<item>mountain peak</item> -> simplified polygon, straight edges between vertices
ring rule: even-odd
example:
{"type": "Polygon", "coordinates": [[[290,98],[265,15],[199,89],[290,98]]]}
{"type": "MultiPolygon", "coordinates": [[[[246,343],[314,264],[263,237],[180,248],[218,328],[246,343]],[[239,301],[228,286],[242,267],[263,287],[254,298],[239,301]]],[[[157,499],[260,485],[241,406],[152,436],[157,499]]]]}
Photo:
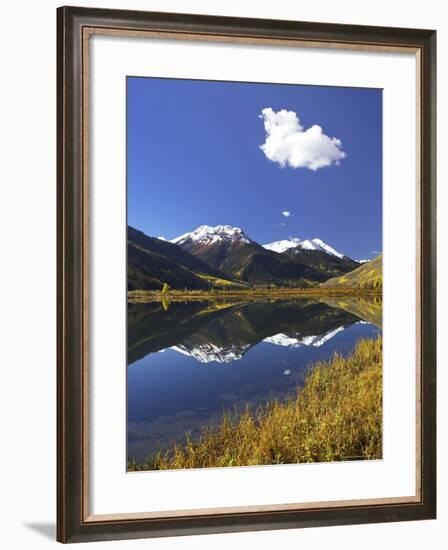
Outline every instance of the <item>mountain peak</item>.
{"type": "Polygon", "coordinates": [[[198,361],[202,363],[208,363],[215,362],[223,364],[242,359],[245,353],[251,344],[220,346],[210,342],[190,346],[186,343],[171,347],[171,349],[185,355],[193,357],[198,361]]]}
{"type": "Polygon", "coordinates": [[[295,248],[302,243],[302,239],[295,237],[291,237],[291,238],[273,242],[268,244],[263,245],[264,248],[275,252],[281,253],[291,248],[295,248]]]}
{"type": "Polygon", "coordinates": [[[325,242],[318,238],[314,238],[312,239],[303,241],[300,246],[304,249],[313,250],[318,250],[337,257],[341,259],[345,256],[337,251],[325,242]]]}
{"type": "Polygon", "coordinates": [[[320,239],[318,238],[303,240],[297,237],[290,237],[289,239],[277,241],[263,245],[264,248],[270,250],[280,253],[284,252],[290,249],[315,250],[323,252],[330,255],[335,256],[341,259],[345,256],[320,239]]]}
{"type": "Polygon", "coordinates": [[[340,332],[344,331],[345,327],[343,325],[319,335],[314,335],[298,337],[290,337],[283,333],[281,333],[265,338],[263,342],[269,343],[285,347],[296,348],[302,346],[302,345],[307,346],[320,347],[335,336],[340,332]]]}
{"type": "Polygon", "coordinates": [[[186,233],[171,240],[171,242],[179,245],[184,243],[187,241],[200,242],[206,244],[211,244],[215,242],[223,240],[228,241],[239,241],[247,243],[252,241],[247,237],[242,229],[228,225],[219,225],[215,226],[201,225],[191,232],[186,233]]]}

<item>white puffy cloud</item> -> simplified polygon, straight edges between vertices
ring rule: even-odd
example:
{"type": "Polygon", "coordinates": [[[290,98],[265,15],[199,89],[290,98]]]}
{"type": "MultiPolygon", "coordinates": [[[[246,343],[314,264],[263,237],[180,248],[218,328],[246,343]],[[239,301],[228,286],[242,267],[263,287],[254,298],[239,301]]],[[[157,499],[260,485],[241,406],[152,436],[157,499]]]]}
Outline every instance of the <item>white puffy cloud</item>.
{"type": "Polygon", "coordinates": [[[347,155],[342,149],[342,142],[336,137],[331,138],[324,134],[321,127],[316,124],[305,130],[301,124],[296,112],[283,109],[275,113],[271,107],[263,109],[259,117],[263,119],[266,136],[265,143],[259,146],[268,159],[277,163],[282,167],[289,166],[293,168],[307,168],[314,171],[320,168],[339,164],[347,155]]]}
{"type": "Polygon", "coordinates": [[[282,211],[282,215],[285,217],[289,217],[291,216],[291,212],[286,210],[284,211],[282,211]]]}

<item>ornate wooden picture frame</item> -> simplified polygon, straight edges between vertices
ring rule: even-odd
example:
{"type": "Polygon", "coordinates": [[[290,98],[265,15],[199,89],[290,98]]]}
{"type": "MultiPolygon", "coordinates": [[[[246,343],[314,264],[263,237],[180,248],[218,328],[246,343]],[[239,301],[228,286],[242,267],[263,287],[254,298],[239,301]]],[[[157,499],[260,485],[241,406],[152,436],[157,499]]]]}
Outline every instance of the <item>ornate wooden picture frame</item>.
{"type": "Polygon", "coordinates": [[[274,20],[244,19],[185,14],[154,13],[69,7],[60,7],[57,16],[57,41],[58,147],[57,152],[58,206],[58,327],[57,418],[58,454],[57,537],[60,542],[75,542],[306,527],[427,519],[436,518],[436,31],[428,30],[358,26],[274,20]],[[93,214],[90,208],[90,172],[89,63],[89,42],[94,35],[119,36],[146,39],[172,39],[193,40],[199,43],[211,41],[290,48],[324,48],[413,54],[417,69],[416,111],[417,129],[416,157],[417,231],[415,242],[417,262],[416,407],[416,494],[411,498],[390,496],[366,501],[318,502],[297,504],[225,508],[210,510],[125,513],[119,510],[114,514],[94,515],[90,510],[89,447],[92,443],[89,428],[89,350],[92,346],[89,309],[91,266],[89,223],[93,214]]]}

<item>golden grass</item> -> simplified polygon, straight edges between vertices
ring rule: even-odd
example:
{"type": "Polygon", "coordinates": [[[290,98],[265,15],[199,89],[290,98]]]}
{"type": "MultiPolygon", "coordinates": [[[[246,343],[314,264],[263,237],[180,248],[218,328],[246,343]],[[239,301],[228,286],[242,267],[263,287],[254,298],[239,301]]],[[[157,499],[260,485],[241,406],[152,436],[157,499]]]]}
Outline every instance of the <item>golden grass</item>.
{"type": "Polygon", "coordinates": [[[328,288],[355,288],[362,289],[381,290],[383,285],[382,268],[382,255],[379,255],[378,257],[349,272],[342,276],[332,278],[321,284],[321,287],[328,288]]]}
{"type": "Polygon", "coordinates": [[[236,282],[209,275],[198,273],[195,274],[203,280],[206,280],[219,289],[221,287],[232,287],[236,289],[246,289],[248,285],[242,284],[236,283],[236,282]]]}
{"type": "Polygon", "coordinates": [[[214,428],[204,427],[199,442],[193,442],[187,434],[185,443],[181,445],[174,444],[172,448],[141,465],[134,462],[128,464],[129,471],[146,470],[259,465],[352,460],[357,459],[380,459],[382,455],[382,338],[372,340],[361,340],[351,355],[345,358],[336,353],[330,361],[315,364],[310,369],[303,388],[298,388],[296,397],[284,402],[272,401],[252,412],[248,407],[241,415],[229,412],[225,413],[220,424],[214,428]]]}

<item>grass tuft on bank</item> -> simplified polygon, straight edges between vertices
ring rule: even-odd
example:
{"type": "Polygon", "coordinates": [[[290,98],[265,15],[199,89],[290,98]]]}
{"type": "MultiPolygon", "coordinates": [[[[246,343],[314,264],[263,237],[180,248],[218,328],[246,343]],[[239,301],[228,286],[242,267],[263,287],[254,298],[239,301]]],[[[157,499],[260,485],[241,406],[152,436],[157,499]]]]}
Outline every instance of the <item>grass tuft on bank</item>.
{"type": "Polygon", "coordinates": [[[382,338],[371,340],[361,340],[351,355],[345,358],[336,353],[330,361],[313,364],[310,369],[303,387],[298,389],[295,397],[285,402],[273,401],[252,411],[248,408],[241,414],[226,412],[219,425],[213,428],[204,427],[199,442],[193,442],[187,434],[185,442],[157,455],[143,464],[131,462],[127,465],[130,471],[280,464],[341,461],[365,459],[380,459],[382,455],[382,338]]]}

